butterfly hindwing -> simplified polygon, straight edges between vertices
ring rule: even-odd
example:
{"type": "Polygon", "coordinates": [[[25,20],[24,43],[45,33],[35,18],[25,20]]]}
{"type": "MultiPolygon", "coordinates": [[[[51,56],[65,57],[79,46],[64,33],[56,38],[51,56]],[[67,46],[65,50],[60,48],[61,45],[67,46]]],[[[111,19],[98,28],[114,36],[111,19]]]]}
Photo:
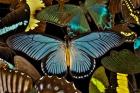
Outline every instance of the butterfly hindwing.
{"type": "Polygon", "coordinates": [[[70,49],[71,53],[71,59],[70,70],[70,74],[75,78],[81,78],[86,77],[91,74],[94,68],[95,68],[95,63],[96,65],[95,60],[95,59],[90,57],[86,52],[82,51],[79,49],[73,46],[71,46],[71,51],[70,49]]]}
{"type": "Polygon", "coordinates": [[[66,74],[67,70],[67,66],[65,58],[65,49],[62,44],[57,50],[52,52],[47,58],[46,62],[42,62],[42,66],[41,64],[43,72],[48,74],[50,75],[54,74],[53,75],[55,74],[56,75],[61,75],[59,74],[63,75],[66,74]]]}

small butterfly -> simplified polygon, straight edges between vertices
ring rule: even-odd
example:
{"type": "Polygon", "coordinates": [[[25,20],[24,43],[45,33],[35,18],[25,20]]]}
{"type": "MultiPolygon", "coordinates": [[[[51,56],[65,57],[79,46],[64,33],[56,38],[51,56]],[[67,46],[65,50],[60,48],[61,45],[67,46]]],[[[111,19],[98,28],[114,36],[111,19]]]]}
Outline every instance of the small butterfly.
{"type": "Polygon", "coordinates": [[[140,26],[140,11],[136,9],[139,7],[140,7],[140,3],[139,0],[110,0],[109,5],[109,9],[112,15],[114,21],[115,17],[115,14],[119,13],[120,12],[121,12],[123,19],[121,19],[128,23],[132,23],[139,24],[140,26]]]}
{"type": "MultiPolygon", "coordinates": [[[[69,28],[75,33],[76,32],[82,33],[89,32],[91,31],[87,20],[86,19],[86,15],[88,19],[91,19],[88,21],[91,21],[93,19],[98,28],[104,29],[108,29],[111,28],[111,23],[108,21],[107,20],[109,16],[107,6],[106,7],[107,0],[104,0],[100,2],[97,0],[86,0],[84,5],[81,2],[81,7],[75,5],[69,4],[64,4],[62,8],[63,9],[59,9],[61,8],[60,3],[58,6],[58,4],[50,6],[47,7],[37,14],[36,18],[39,20],[46,21],[49,23],[57,25],[61,27],[67,26],[69,28]],[[91,18],[92,16],[92,19],[91,18]]],[[[66,0],[62,0],[63,2],[66,0]]]]}
{"type": "Polygon", "coordinates": [[[79,38],[71,40],[68,38],[67,37],[65,41],[55,38],[53,38],[47,35],[37,34],[20,34],[12,36],[7,39],[7,43],[9,47],[18,51],[23,51],[21,52],[25,53],[32,58],[36,60],[40,60],[44,58],[46,58],[45,62],[42,62],[41,66],[44,73],[46,73],[50,75],[54,74],[56,75],[65,74],[66,76],[67,68],[70,70],[70,74],[75,78],[80,78],[87,77],[93,70],[95,66],[95,59],[93,58],[98,58],[103,55],[109,50],[114,47],[116,47],[122,44],[124,41],[123,37],[122,36],[113,32],[92,32],[94,33],[89,33],[89,34],[79,38]]]}
{"type": "Polygon", "coordinates": [[[90,80],[89,87],[89,93],[106,93],[106,90],[109,86],[109,81],[107,76],[105,72],[105,68],[102,66],[101,66],[97,68],[93,74],[90,80]]]}
{"type": "Polygon", "coordinates": [[[33,83],[31,77],[24,73],[16,70],[12,70],[0,68],[0,93],[29,93],[29,90],[30,92],[33,86],[33,83]]]}
{"type": "Polygon", "coordinates": [[[128,77],[128,74],[118,73],[114,73],[115,75],[115,77],[113,77],[113,82],[116,81],[117,84],[113,83],[113,86],[112,83],[111,85],[112,81],[110,78],[110,82],[106,74],[105,69],[103,66],[100,66],[100,68],[99,66],[93,74],[90,81],[89,88],[89,93],[123,93],[121,92],[125,93],[129,93],[128,79],[127,75],[128,77]]]}
{"type": "MultiPolygon", "coordinates": [[[[136,10],[137,5],[136,7],[133,5],[133,2],[137,1],[137,0],[134,1],[134,0],[124,0],[124,1],[122,1],[122,9],[121,12],[122,12],[122,16],[123,16],[125,22],[125,21],[131,23],[137,24],[140,25],[140,11],[139,10],[136,10]],[[132,1],[133,1],[133,2],[132,1]]],[[[140,5],[139,5],[140,6],[140,5]]]]}
{"type": "Polygon", "coordinates": [[[0,93],[39,93],[37,92],[42,93],[82,93],[75,87],[74,83],[68,81],[64,78],[59,78],[55,76],[47,76],[47,75],[40,78],[35,82],[33,82],[31,77],[27,74],[17,70],[12,70],[0,68],[0,93]]]}
{"type": "Polygon", "coordinates": [[[128,26],[128,23],[123,23],[121,24],[117,24],[113,26],[111,30],[118,33],[122,34],[126,39],[126,42],[135,42],[133,41],[137,38],[137,34],[131,30],[128,26]]]}

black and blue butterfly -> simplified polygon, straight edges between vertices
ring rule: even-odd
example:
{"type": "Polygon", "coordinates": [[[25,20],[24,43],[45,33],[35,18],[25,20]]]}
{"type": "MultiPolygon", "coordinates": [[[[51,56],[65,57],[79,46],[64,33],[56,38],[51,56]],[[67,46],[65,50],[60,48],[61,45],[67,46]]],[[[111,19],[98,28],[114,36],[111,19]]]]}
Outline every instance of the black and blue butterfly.
{"type": "Polygon", "coordinates": [[[123,37],[120,36],[120,35],[113,32],[92,32],[94,33],[89,33],[89,34],[82,37],[80,37],[76,39],[72,39],[66,38],[66,40],[65,41],[55,38],[51,37],[47,35],[39,34],[22,34],[14,35],[10,37],[7,39],[7,43],[9,47],[15,50],[20,51],[26,54],[32,58],[36,60],[40,60],[44,58],[46,58],[45,62],[42,62],[41,64],[42,70],[45,74],[54,75],[66,75],[68,69],[72,77],[77,78],[83,78],[88,76],[92,72],[95,67],[95,58],[98,58],[105,54],[107,51],[114,47],[116,47],[122,44],[124,41],[123,37]]]}
{"type": "Polygon", "coordinates": [[[30,14],[30,9],[28,5],[26,4],[22,4],[21,6],[9,13],[4,17],[0,20],[0,36],[1,36],[14,31],[18,29],[19,32],[19,28],[22,28],[23,29],[27,27],[30,14]]]}

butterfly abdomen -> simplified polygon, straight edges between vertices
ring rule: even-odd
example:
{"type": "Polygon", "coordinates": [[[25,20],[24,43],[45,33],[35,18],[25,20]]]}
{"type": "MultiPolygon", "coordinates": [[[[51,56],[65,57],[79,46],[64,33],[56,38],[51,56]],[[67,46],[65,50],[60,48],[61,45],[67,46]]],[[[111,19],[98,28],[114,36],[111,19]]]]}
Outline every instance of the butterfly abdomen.
{"type": "Polygon", "coordinates": [[[68,68],[70,65],[71,60],[70,57],[70,52],[69,48],[66,48],[65,52],[66,54],[66,61],[68,68]]]}
{"type": "Polygon", "coordinates": [[[117,73],[117,79],[118,87],[116,89],[117,93],[129,93],[128,85],[128,81],[127,76],[129,75],[125,74],[117,73]]]}
{"type": "Polygon", "coordinates": [[[6,69],[2,69],[1,67],[0,72],[0,93],[8,93],[6,92],[11,93],[29,93],[29,92],[32,88],[32,80],[29,76],[24,73],[18,71],[14,71],[6,69]]]}

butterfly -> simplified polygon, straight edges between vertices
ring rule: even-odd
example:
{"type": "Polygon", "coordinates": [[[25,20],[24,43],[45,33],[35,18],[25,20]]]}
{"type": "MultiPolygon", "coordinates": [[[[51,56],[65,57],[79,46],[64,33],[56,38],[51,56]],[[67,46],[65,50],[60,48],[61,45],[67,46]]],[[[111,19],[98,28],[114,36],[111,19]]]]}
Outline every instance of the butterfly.
{"type": "Polygon", "coordinates": [[[28,60],[21,56],[16,55],[15,57],[14,55],[14,66],[15,64],[14,69],[15,70],[21,71],[28,74],[33,80],[34,81],[39,80],[37,79],[41,78],[41,76],[37,69],[31,64],[32,63],[28,61],[28,60]]]}
{"type": "Polygon", "coordinates": [[[127,79],[128,74],[117,73],[117,83],[118,85],[116,89],[117,93],[123,93],[121,92],[125,93],[129,93],[130,91],[129,90],[128,81],[128,77],[127,79]]]}
{"type": "Polygon", "coordinates": [[[89,93],[106,93],[106,90],[109,86],[109,81],[105,72],[105,68],[102,66],[101,66],[97,68],[94,72],[90,80],[89,87],[89,93]]]}
{"type": "MultiPolygon", "coordinates": [[[[136,10],[137,5],[136,7],[134,6],[132,1],[134,1],[134,2],[139,0],[134,0],[136,1],[132,0],[125,0],[123,1],[122,2],[122,15],[125,21],[130,23],[134,23],[140,25],[140,11],[138,10],[136,10]]],[[[140,6],[140,5],[139,4],[139,6],[140,6]]]]}
{"type": "Polygon", "coordinates": [[[0,68],[0,92],[3,93],[32,93],[47,93],[51,92],[56,93],[62,93],[60,92],[67,93],[82,93],[75,87],[74,83],[68,81],[64,78],[59,78],[55,76],[47,76],[47,75],[40,78],[36,82],[32,80],[32,78],[25,72],[25,73],[18,70],[13,69],[13,70],[6,69],[0,68]]]}
{"type": "Polygon", "coordinates": [[[39,20],[48,22],[49,23],[57,25],[61,27],[65,27],[65,26],[71,29],[74,35],[76,32],[80,33],[91,32],[90,27],[87,20],[86,19],[86,15],[87,17],[87,18],[91,20],[91,16],[92,18],[98,27],[99,28],[103,29],[107,29],[111,28],[111,24],[108,20],[107,22],[108,16],[109,16],[107,7],[105,3],[108,1],[104,0],[100,2],[97,0],[86,0],[84,5],[81,2],[81,7],[75,5],[69,4],[64,4],[62,8],[63,9],[59,9],[61,8],[60,3],[58,6],[58,4],[50,6],[47,7],[37,14],[36,18],[39,20]],[[90,17],[89,15],[90,13],[90,17]]]}
{"type": "Polygon", "coordinates": [[[106,74],[105,69],[103,66],[100,66],[100,68],[99,66],[93,74],[90,80],[89,89],[89,93],[123,93],[121,92],[125,93],[129,93],[128,79],[127,75],[128,77],[128,74],[118,73],[114,73],[116,74],[114,78],[113,76],[113,80],[116,80],[117,85],[114,84],[112,87],[111,82],[112,82],[110,78],[110,82],[106,74]]]}
{"type": "Polygon", "coordinates": [[[24,26],[26,28],[28,24],[28,18],[29,20],[28,16],[30,15],[30,10],[28,5],[26,4],[22,4],[22,6],[9,13],[3,18],[0,20],[0,36],[4,35],[8,33],[9,33],[13,32],[12,33],[16,30],[19,29],[19,31],[22,26],[22,30],[24,26]]]}
{"type": "Polygon", "coordinates": [[[137,38],[137,34],[131,30],[128,26],[128,23],[123,23],[121,24],[117,24],[113,26],[111,30],[118,33],[122,34],[126,39],[126,42],[135,42],[133,41],[137,38]]]}
{"type": "Polygon", "coordinates": [[[32,88],[33,87],[33,83],[31,77],[24,73],[16,70],[12,70],[0,68],[0,93],[29,93],[29,92],[32,88]]]}
{"type": "Polygon", "coordinates": [[[115,72],[127,74],[131,74],[140,73],[140,68],[139,70],[140,62],[139,64],[140,58],[138,57],[132,52],[129,50],[125,49],[119,52],[115,51],[112,51],[110,54],[110,56],[103,58],[102,61],[101,60],[103,66],[113,72],[115,72]]]}
{"type": "Polygon", "coordinates": [[[75,86],[73,82],[70,82],[68,81],[64,78],[59,78],[55,76],[44,76],[38,80],[35,85],[36,90],[40,93],[83,93],[79,91],[75,86]]]}
{"type": "MultiPolygon", "coordinates": [[[[126,78],[128,74],[132,76],[133,77],[132,79],[133,83],[135,83],[136,85],[135,78],[134,74],[139,73],[140,73],[140,68],[139,70],[140,62],[139,64],[140,58],[138,57],[132,52],[129,50],[125,49],[119,52],[115,51],[112,51],[110,56],[106,57],[101,60],[102,65],[107,69],[113,72],[119,73],[123,74],[122,78],[121,76],[120,79],[123,79],[123,77],[126,79],[126,78]]],[[[124,89],[127,90],[128,84],[127,86],[128,80],[122,80],[120,82],[123,84],[119,86],[126,88],[124,89]]],[[[135,90],[133,87],[136,87],[133,85],[131,85],[132,87],[133,91],[132,89],[133,92],[137,90],[137,87],[135,90]]],[[[121,89],[121,92],[120,93],[123,91],[121,89]]],[[[127,91],[126,93],[128,93],[127,91]]]]}
{"type": "Polygon", "coordinates": [[[109,3],[109,11],[111,12],[113,20],[113,24],[116,24],[114,22],[116,14],[120,12],[121,12],[123,19],[121,20],[125,20],[123,21],[130,23],[140,24],[140,16],[139,15],[140,11],[136,9],[140,6],[140,4],[139,0],[110,0],[109,3]]]}
{"type": "Polygon", "coordinates": [[[81,78],[86,77],[91,73],[95,66],[95,59],[93,58],[98,58],[103,55],[109,50],[114,47],[116,47],[122,44],[124,41],[123,37],[121,37],[121,35],[111,32],[92,32],[94,33],[89,33],[89,34],[79,38],[71,40],[68,38],[67,37],[65,41],[55,38],[53,38],[47,35],[37,34],[20,34],[12,36],[7,39],[7,43],[9,47],[15,50],[20,51],[26,54],[32,58],[36,60],[40,60],[44,58],[46,58],[45,62],[42,62],[41,65],[43,72],[48,74],[51,75],[53,74],[58,75],[63,75],[67,73],[67,67],[70,71],[70,73],[72,77],[77,78],[81,78]]]}

